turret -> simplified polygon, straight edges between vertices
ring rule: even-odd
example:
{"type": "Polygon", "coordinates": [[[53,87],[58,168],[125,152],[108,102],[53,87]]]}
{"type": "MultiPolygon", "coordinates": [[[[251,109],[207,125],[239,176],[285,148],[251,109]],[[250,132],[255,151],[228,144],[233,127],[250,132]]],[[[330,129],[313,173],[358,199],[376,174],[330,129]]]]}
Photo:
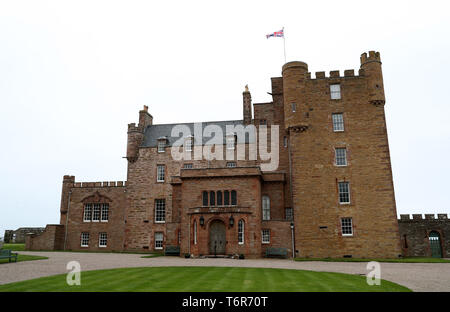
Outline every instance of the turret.
{"type": "Polygon", "coordinates": [[[244,125],[247,125],[251,123],[252,121],[251,101],[251,95],[247,85],[245,86],[245,90],[243,93],[243,119],[244,125]]]}
{"type": "Polygon", "coordinates": [[[369,103],[376,105],[384,105],[385,103],[384,87],[383,82],[383,77],[382,73],[380,53],[373,51],[369,51],[369,54],[363,53],[360,58],[361,64],[360,68],[364,71],[364,75],[366,76],[368,95],[369,93],[369,103]]]}
{"type": "Polygon", "coordinates": [[[144,136],[145,129],[152,124],[153,120],[153,116],[148,113],[148,106],[144,106],[143,110],[139,111],[139,123],[137,127],[135,123],[128,124],[128,129],[127,150],[126,157],[128,161],[133,162],[137,160],[139,153],[139,147],[141,146],[144,136]]]}
{"type": "Polygon", "coordinates": [[[64,175],[61,195],[60,214],[60,224],[61,224],[65,225],[68,211],[69,207],[69,196],[72,188],[73,188],[75,181],[75,176],[64,175]]]}
{"type": "Polygon", "coordinates": [[[306,121],[304,119],[304,114],[306,101],[305,94],[305,82],[308,71],[308,66],[306,63],[298,61],[293,61],[285,64],[282,68],[283,86],[284,108],[285,129],[296,126],[307,127],[306,121]]]}

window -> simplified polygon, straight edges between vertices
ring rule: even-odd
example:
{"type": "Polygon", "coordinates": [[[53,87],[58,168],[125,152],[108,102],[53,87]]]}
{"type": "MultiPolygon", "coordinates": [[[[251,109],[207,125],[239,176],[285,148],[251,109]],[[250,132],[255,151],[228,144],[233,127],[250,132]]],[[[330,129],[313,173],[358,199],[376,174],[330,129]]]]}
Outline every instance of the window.
{"type": "Polygon", "coordinates": [[[158,142],[158,153],[162,153],[165,152],[166,143],[166,139],[159,139],[158,142]]]}
{"type": "Polygon", "coordinates": [[[107,247],[107,233],[99,233],[99,247],[107,247]]]}
{"type": "Polygon", "coordinates": [[[337,166],[347,166],[346,148],[335,148],[335,162],[337,166]]]}
{"type": "Polygon", "coordinates": [[[293,218],[293,213],[292,208],[285,208],[285,216],[286,220],[292,220],[293,218]]]}
{"type": "Polygon", "coordinates": [[[230,198],[229,195],[229,191],[225,190],[227,191],[224,191],[224,205],[227,206],[230,204],[229,199],[230,198]]]}
{"type": "Polygon", "coordinates": [[[154,236],[155,238],[155,249],[163,249],[163,233],[161,232],[155,232],[154,236]]]}
{"type": "Polygon", "coordinates": [[[263,220],[270,220],[270,198],[267,196],[263,196],[262,199],[262,206],[263,220]]]}
{"type": "Polygon", "coordinates": [[[240,244],[244,244],[244,220],[240,219],[238,223],[238,243],[240,244]]]}
{"type": "Polygon", "coordinates": [[[101,217],[101,221],[103,222],[107,222],[109,218],[109,204],[105,203],[107,204],[102,204],[101,217]]]}
{"type": "Polygon", "coordinates": [[[214,191],[210,191],[210,206],[215,206],[215,193],[214,191]]]}
{"type": "Polygon", "coordinates": [[[226,167],[231,168],[235,168],[236,166],[236,162],[227,162],[226,165],[226,167]]]}
{"type": "Polygon", "coordinates": [[[178,243],[180,246],[181,242],[181,230],[178,230],[178,243]]]}
{"type": "Polygon", "coordinates": [[[185,169],[193,169],[193,164],[191,163],[185,163],[183,167],[185,169]]]}
{"type": "Polygon", "coordinates": [[[93,216],[92,221],[94,222],[98,222],[100,219],[100,204],[93,204],[93,216]]]}
{"type": "Polygon", "coordinates": [[[157,182],[164,182],[165,180],[165,166],[163,165],[157,165],[157,182]]]}
{"type": "Polygon", "coordinates": [[[155,222],[158,223],[164,223],[165,221],[165,199],[156,199],[155,202],[155,222]]]}
{"type": "Polygon", "coordinates": [[[208,206],[208,193],[207,191],[203,191],[202,194],[202,205],[204,206],[208,206]]]}
{"type": "Polygon", "coordinates": [[[194,221],[194,244],[197,244],[197,223],[198,222],[194,221]]]}
{"type": "Polygon", "coordinates": [[[217,191],[217,204],[218,206],[222,206],[222,191],[217,191]]]}
{"type": "Polygon", "coordinates": [[[288,140],[286,136],[285,135],[283,139],[284,145],[284,147],[287,147],[288,145],[288,140]]]}
{"type": "Polygon", "coordinates": [[[334,113],[332,115],[333,131],[336,132],[344,131],[343,113],[334,113]]]}
{"type": "Polygon", "coordinates": [[[267,125],[267,120],[265,119],[261,119],[260,121],[260,125],[267,125]]]}
{"type": "Polygon", "coordinates": [[[191,136],[189,137],[185,140],[185,151],[189,152],[192,151],[193,141],[193,137],[191,136]]]}
{"type": "Polygon", "coordinates": [[[292,112],[296,112],[296,103],[291,103],[292,112]]]}
{"type": "Polygon", "coordinates": [[[337,100],[335,99],[341,99],[341,93],[340,84],[334,84],[330,85],[330,91],[331,99],[337,100]]]}
{"type": "Polygon", "coordinates": [[[234,190],[232,190],[231,193],[231,205],[235,206],[236,204],[237,206],[237,192],[234,190]]]}
{"type": "Polygon", "coordinates": [[[90,222],[92,218],[92,205],[90,204],[85,204],[84,215],[84,219],[83,217],[84,222],[90,222]]]}
{"type": "Polygon", "coordinates": [[[338,182],[339,200],[340,204],[343,204],[350,203],[349,184],[349,182],[338,182]]]}
{"type": "Polygon", "coordinates": [[[262,243],[270,243],[270,230],[268,229],[263,229],[262,232],[262,243]]]}
{"type": "Polygon", "coordinates": [[[342,235],[345,236],[351,236],[353,235],[352,222],[352,218],[343,218],[341,219],[341,223],[342,235]]]}
{"type": "Polygon", "coordinates": [[[226,142],[226,146],[227,150],[233,150],[235,149],[236,137],[233,133],[232,135],[227,135],[226,142]]]}
{"type": "Polygon", "coordinates": [[[89,245],[89,234],[88,232],[84,232],[82,233],[81,234],[81,247],[88,247],[89,245]]]}

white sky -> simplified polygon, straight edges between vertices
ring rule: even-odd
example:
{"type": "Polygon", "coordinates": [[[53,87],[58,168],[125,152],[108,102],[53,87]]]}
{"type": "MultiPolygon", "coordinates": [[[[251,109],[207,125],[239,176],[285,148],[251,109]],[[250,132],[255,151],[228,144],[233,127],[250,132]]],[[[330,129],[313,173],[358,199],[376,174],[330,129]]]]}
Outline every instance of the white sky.
{"type": "Polygon", "coordinates": [[[398,213],[450,213],[449,177],[450,131],[449,75],[450,71],[450,6],[447,1],[213,1],[0,1],[0,186],[0,237],[6,230],[24,226],[41,226],[59,222],[60,194],[63,174],[75,175],[77,181],[113,181],[126,179],[126,132],[128,123],[137,122],[138,110],[147,104],[155,123],[242,119],[242,94],[245,84],[249,84],[253,102],[270,102],[270,77],[280,76],[283,59],[283,40],[279,38],[266,39],[265,34],[285,28],[288,61],[299,60],[308,63],[310,72],[352,69],[359,69],[359,54],[371,50],[381,51],[386,98],[386,113],[398,213]]]}

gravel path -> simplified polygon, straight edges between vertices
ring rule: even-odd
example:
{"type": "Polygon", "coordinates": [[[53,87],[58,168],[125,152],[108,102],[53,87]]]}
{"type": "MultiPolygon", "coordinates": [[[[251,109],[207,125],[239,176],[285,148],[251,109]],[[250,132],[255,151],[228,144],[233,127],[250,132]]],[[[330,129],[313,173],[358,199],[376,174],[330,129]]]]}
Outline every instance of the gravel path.
{"type": "MultiPolygon", "coordinates": [[[[0,265],[0,284],[7,283],[63,273],[67,273],[66,266],[69,261],[75,260],[79,262],[82,270],[91,270],[130,267],[161,266],[225,266],[296,269],[345,273],[354,274],[367,274],[366,263],[350,262],[295,262],[290,260],[276,259],[248,259],[243,260],[225,259],[187,259],[176,257],[141,258],[140,254],[92,253],[52,252],[20,252],[20,254],[45,256],[50,258],[45,260],[27,261],[0,265]]],[[[381,278],[403,285],[414,291],[450,291],[450,263],[381,263],[381,278]]]]}

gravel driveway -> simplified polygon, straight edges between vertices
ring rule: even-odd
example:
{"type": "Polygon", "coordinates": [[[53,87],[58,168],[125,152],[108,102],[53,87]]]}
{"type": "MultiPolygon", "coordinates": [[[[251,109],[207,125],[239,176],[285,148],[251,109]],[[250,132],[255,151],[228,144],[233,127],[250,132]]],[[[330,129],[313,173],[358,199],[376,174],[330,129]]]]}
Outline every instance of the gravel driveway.
{"type": "MultiPolygon", "coordinates": [[[[63,273],[67,273],[66,266],[69,261],[75,260],[79,262],[82,270],[92,270],[128,267],[163,266],[223,266],[246,267],[277,268],[296,269],[345,273],[354,274],[367,274],[366,263],[350,262],[295,262],[290,260],[276,259],[247,259],[243,260],[225,259],[187,259],[176,257],[141,258],[142,255],[136,254],[58,252],[25,252],[19,254],[46,256],[50,259],[4,264],[0,264],[0,284],[7,283],[63,273]]],[[[450,291],[450,263],[381,263],[381,278],[403,285],[414,291],[450,291]]]]}

